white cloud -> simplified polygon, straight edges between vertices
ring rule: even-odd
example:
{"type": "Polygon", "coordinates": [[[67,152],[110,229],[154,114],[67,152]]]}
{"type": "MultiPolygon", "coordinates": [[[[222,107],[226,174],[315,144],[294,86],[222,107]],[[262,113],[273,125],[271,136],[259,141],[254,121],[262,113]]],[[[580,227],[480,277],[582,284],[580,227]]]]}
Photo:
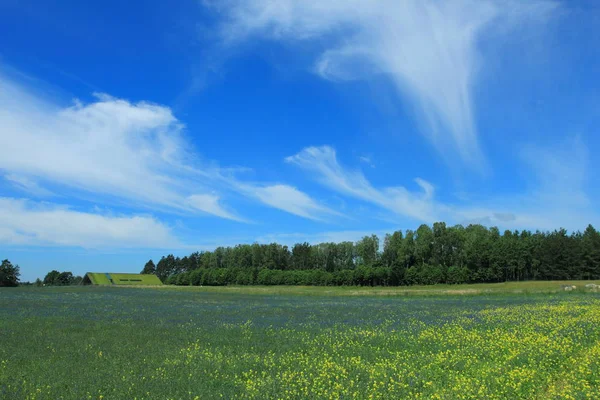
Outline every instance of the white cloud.
{"type": "Polygon", "coordinates": [[[79,195],[87,199],[91,193],[96,201],[114,199],[156,210],[190,214],[206,214],[242,222],[247,221],[222,204],[222,197],[216,190],[235,191],[272,207],[311,219],[319,219],[323,213],[334,214],[297,189],[281,185],[267,187],[245,183],[233,178],[229,170],[213,166],[200,165],[194,152],[182,135],[183,126],[168,107],[144,102],[134,103],[102,94],[96,94],[93,102],[86,104],[80,102],[68,107],[62,107],[33,93],[23,86],[7,78],[0,73],[0,171],[5,171],[4,178],[20,188],[38,196],[47,196],[51,192],[44,186],[57,186],[56,193],[66,194],[64,188],[70,189],[69,195],[79,195]]]}
{"type": "Polygon", "coordinates": [[[372,161],[370,157],[364,156],[360,156],[359,159],[361,162],[366,164],[372,168],[375,168],[375,164],[372,161]]]}
{"type": "Polygon", "coordinates": [[[224,218],[229,219],[240,221],[244,221],[244,220],[229,212],[224,209],[219,203],[219,197],[214,195],[208,194],[196,194],[188,197],[188,202],[192,207],[207,213],[224,218]]]}
{"type": "Polygon", "coordinates": [[[150,216],[107,216],[99,214],[82,212],[51,204],[34,202],[22,199],[0,198],[0,242],[9,245],[71,246],[89,248],[171,248],[180,246],[178,241],[172,234],[171,229],[150,216]]]}
{"type": "Polygon", "coordinates": [[[322,221],[329,215],[341,216],[341,214],[331,209],[319,204],[307,195],[295,188],[287,185],[283,185],[279,184],[265,187],[256,187],[251,189],[256,197],[260,199],[262,202],[271,206],[305,218],[322,221]]]}
{"type": "Polygon", "coordinates": [[[13,174],[8,174],[4,176],[4,179],[8,181],[18,188],[24,191],[39,197],[44,197],[53,196],[54,194],[50,191],[40,186],[34,181],[24,176],[13,174]]]}
{"type": "Polygon", "coordinates": [[[101,94],[96,95],[96,101],[89,104],[78,103],[69,107],[63,108],[37,97],[24,88],[0,76],[0,169],[7,171],[9,177],[18,176],[21,183],[26,182],[31,186],[40,187],[39,183],[56,184],[85,192],[105,195],[143,205],[190,212],[199,210],[226,218],[233,217],[220,207],[213,196],[201,197],[206,188],[191,180],[192,176],[186,168],[187,154],[181,132],[182,126],[173,115],[169,108],[144,102],[133,103],[101,94]],[[192,206],[185,198],[192,195],[199,195],[192,206]],[[207,204],[201,205],[200,200],[208,200],[207,204]]]}
{"type": "Polygon", "coordinates": [[[397,214],[410,217],[420,221],[433,221],[438,217],[435,212],[435,205],[433,201],[434,187],[423,179],[418,178],[414,181],[421,187],[422,192],[412,192],[401,186],[378,189],[374,188],[361,172],[348,170],[342,167],[338,162],[335,150],[328,146],[304,148],[300,153],[286,158],[286,162],[291,163],[317,174],[316,178],[324,185],[340,193],[375,204],[397,214]]]}
{"type": "Polygon", "coordinates": [[[544,23],[558,4],[550,0],[513,1],[483,0],[382,0],[378,1],[346,0],[313,1],[291,0],[221,0],[209,3],[223,14],[222,34],[226,43],[231,44],[256,36],[293,43],[302,40],[319,41],[320,47],[326,46],[315,62],[315,71],[325,79],[338,80],[360,79],[376,73],[388,76],[395,87],[414,104],[431,140],[442,152],[452,147],[468,162],[479,162],[482,158],[477,138],[472,87],[477,83],[477,73],[484,61],[479,50],[479,41],[496,35],[505,37],[514,25],[522,29],[534,24],[544,23]]]}
{"type": "Polygon", "coordinates": [[[490,200],[469,201],[457,204],[441,201],[435,198],[435,189],[432,184],[420,178],[415,179],[416,184],[423,190],[415,193],[403,187],[375,188],[360,171],[346,169],[338,162],[335,150],[327,146],[306,148],[296,155],[287,157],[286,161],[313,173],[315,178],[326,187],[338,193],[376,205],[399,216],[430,224],[436,221],[443,221],[462,224],[479,223],[490,226],[496,225],[504,229],[534,229],[550,230],[562,227],[572,230],[582,229],[589,223],[600,224],[600,216],[592,209],[591,203],[586,193],[588,154],[588,150],[578,137],[550,148],[531,147],[526,150],[526,164],[530,167],[524,171],[530,172],[532,178],[531,187],[524,192],[510,196],[498,195],[490,200]]]}

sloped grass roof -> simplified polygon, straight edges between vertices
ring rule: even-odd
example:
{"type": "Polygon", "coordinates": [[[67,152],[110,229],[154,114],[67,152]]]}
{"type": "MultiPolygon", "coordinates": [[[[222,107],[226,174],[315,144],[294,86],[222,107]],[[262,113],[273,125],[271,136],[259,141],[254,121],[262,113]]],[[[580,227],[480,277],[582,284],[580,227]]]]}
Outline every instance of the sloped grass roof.
{"type": "Polygon", "coordinates": [[[89,278],[91,284],[98,285],[110,285],[111,283],[108,276],[104,273],[92,273],[88,272],[84,278],[89,278]]]}
{"type": "Polygon", "coordinates": [[[117,273],[100,273],[88,272],[84,279],[84,283],[99,285],[162,285],[162,283],[156,275],[150,274],[117,273]]]}
{"type": "Polygon", "coordinates": [[[118,273],[110,273],[114,284],[135,285],[163,285],[159,278],[155,275],[151,274],[140,274],[118,273]]]}

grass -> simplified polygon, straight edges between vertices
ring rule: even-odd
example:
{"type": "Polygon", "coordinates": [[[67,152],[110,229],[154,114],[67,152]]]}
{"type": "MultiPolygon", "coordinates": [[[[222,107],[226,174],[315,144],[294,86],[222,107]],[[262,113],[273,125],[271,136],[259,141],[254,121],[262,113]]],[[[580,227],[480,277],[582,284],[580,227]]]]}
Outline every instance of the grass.
{"type": "Polygon", "coordinates": [[[89,272],[86,274],[92,284],[99,285],[125,285],[129,286],[148,285],[152,286],[161,285],[163,284],[156,275],[150,274],[117,273],[97,273],[89,272]]]}
{"type": "Polygon", "coordinates": [[[600,398],[600,294],[581,291],[559,293],[560,282],[532,284],[445,286],[406,289],[270,287],[182,288],[85,287],[0,289],[0,399],[123,399],[303,398],[426,398],[435,399],[600,398]]]}
{"type": "Polygon", "coordinates": [[[578,291],[584,290],[585,285],[589,283],[600,283],[595,281],[528,281],[524,282],[489,283],[453,285],[444,284],[421,286],[377,287],[360,287],[352,286],[330,287],[306,286],[228,286],[224,287],[206,286],[164,286],[163,288],[169,290],[179,290],[210,293],[252,294],[265,295],[296,295],[329,296],[394,296],[415,295],[419,296],[430,295],[469,295],[492,294],[554,293],[563,291],[562,285],[576,285],[578,291]]]}

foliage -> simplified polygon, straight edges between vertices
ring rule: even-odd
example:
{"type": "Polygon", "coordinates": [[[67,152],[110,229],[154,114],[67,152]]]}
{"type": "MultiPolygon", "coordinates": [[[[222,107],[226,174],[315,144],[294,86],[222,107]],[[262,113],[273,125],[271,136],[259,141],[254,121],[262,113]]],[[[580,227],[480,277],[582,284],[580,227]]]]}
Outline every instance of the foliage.
{"type": "Polygon", "coordinates": [[[459,267],[453,266],[449,267],[446,275],[446,282],[450,284],[462,284],[468,282],[469,278],[469,270],[465,267],[459,267]]]}
{"type": "Polygon", "coordinates": [[[0,287],[15,287],[19,285],[20,269],[18,265],[13,265],[8,259],[4,259],[0,265],[0,287]]]}
{"type": "Polygon", "coordinates": [[[143,274],[156,274],[156,267],[153,261],[154,260],[149,260],[145,265],[143,269],[140,273],[143,274]]]}
{"type": "MultiPolygon", "coordinates": [[[[600,279],[600,234],[590,224],[584,231],[569,234],[563,229],[550,232],[506,231],[501,234],[496,227],[488,228],[481,225],[457,226],[448,227],[444,222],[435,222],[432,227],[422,225],[415,231],[395,232],[384,237],[382,250],[377,235],[366,236],[357,242],[323,243],[315,245],[300,242],[290,248],[276,243],[266,244],[239,245],[232,247],[219,247],[214,251],[196,252],[182,258],[171,255],[161,258],[156,267],[156,273],[163,282],[184,285],[317,285],[359,285],[364,286],[381,285],[385,286],[444,283],[448,284],[544,280],[600,279]]],[[[149,261],[144,268],[152,269],[153,262],[149,261]]]]}
{"type": "MultiPolygon", "coordinates": [[[[68,287],[37,290],[33,288],[4,291],[0,297],[0,392],[5,399],[209,399],[320,398],[361,399],[436,399],[588,399],[600,398],[600,342],[600,298],[593,294],[569,293],[517,295],[440,296],[412,297],[322,295],[331,289],[321,289],[321,295],[275,295],[279,288],[269,288],[271,295],[233,294],[234,288],[153,289],[68,287]]],[[[354,289],[336,288],[341,294],[354,289]]],[[[384,292],[392,289],[371,289],[384,292]]]]}
{"type": "Polygon", "coordinates": [[[60,272],[56,270],[51,270],[53,271],[48,272],[43,281],[43,284],[47,286],[60,286],[79,285],[82,281],[83,278],[80,276],[74,276],[71,271],[60,272]]]}

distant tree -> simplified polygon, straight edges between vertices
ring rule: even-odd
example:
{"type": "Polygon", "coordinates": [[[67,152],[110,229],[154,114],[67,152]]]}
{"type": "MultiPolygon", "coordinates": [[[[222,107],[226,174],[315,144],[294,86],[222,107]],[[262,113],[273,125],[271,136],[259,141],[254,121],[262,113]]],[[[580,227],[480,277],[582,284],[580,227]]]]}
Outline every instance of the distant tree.
{"type": "Polygon", "coordinates": [[[142,271],[141,270],[141,274],[155,274],[156,272],[156,267],[153,261],[153,260],[150,259],[145,265],[142,271]]]}
{"type": "Polygon", "coordinates": [[[302,270],[311,268],[311,245],[306,242],[304,243],[298,243],[293,246],[292,251],[292,265],[294,269],[298,270],[302,270]]]}
{"type": "Polygon", "coordinates": [[[598,279],[600,276],[600,234],[592,225],[588,225],[582,236],[582,276],[586,279],[598,279]]]}
{"type": "Polygon", "coordinates": [[[74,278],[72,273],[70,272],[62,272],[58,275],[57,279],[56,284],[62,286],[67,286],[72,284],[74,278]]]}
{"type": "Polygon", "coordinates": [[[345,241],[337,244],[337,255],[338,261],[337,261],[339,269],[353,269],[355,265],[355,261],[356,253],[354,243],[349,241],[345,241]]]}
{"type": "Polygon", "coordinates": [[[375,234],[370,236],[366,236],[356,243],[356,252],[359,258],[360,264],[371,267],[375,265],[378,260],[379,256],[379,239],[375,234]]]}
{"type": "Polygon", "coordinates": [[[171,253],[166,257],[162,257],[158,263],[156,267],[156,274],[161,281],[165,282],[167,278],[176,273],[177,273],[178,264],[178,260],[171,253]]]}
{"type": "Polygon", "coordinates": [[[404,260],[404,267],[407,268],[414,266],[416,263],[415,238],[415,232],[411,230],[407,230],[400,249],[399,252],[399,257],[400,261],[404,260]]]}
{"type": "Polygon", "coordinates": [[[44,285],[50,285],[48,286],[57,285],[58,283],[58,279],[60,275],[60,272],[56,270],[52,270],[46,275],[43,281],[44,285]]]}
{"type": "Polygon", "coordinates": [[[43,285],[43,283],[38,277],[35,282],[35,286],[38,287],[44,286],[43,285]]]}
{"type": "Polygon", "coordinates": [[[565,229],[561,228],[552,232],[545,237],[542,243],[541,251],[539,255],[542,269],[541,278],[548,280],[561,280],[574,279],[570,275],[570,268],[572,253],[571,241],[565,229]]]}
{"type": "Polygon", "coordinates": [[[469,278],[469,270],[465,267],[461,267],[453,266],[448,268],[446,282],[450,284],[460,284],[468,282],[469,278]]]}
{"type": "Polygon", "coordinates": [[[447,266],[451,261],[451,247],[449,243],[449,239],[450,239],[446,225],[444,222],[437,222],[433,224],[432,235],[432,246],[431,261],[433,265],[438,265],[447,266]]]}
{"type": "Polygon", "coordinates": [[[490,240],[490,231],[482,225],[477,224],[475,225],[469,225],[465,230],[464,255],[465,263],[469,270],[469,281],[476,282],[487,282],[491,277],[489,273],[490,255],[491,251],[490,240]]]}
{"type": "Polygon", "coordinates": [[[382,263],[391,270],[392,284],[398,284],[403,281],[406,268],[406,258],[403,250],[403,235],[401,231],[397,231],[392,234],[386,234],[384,241],[384,250],[382,256],[382,263]]]}
{"type": "MultiPolygon", "coordinates": [[[[444,222],[436,222],[432,226],[422,225],[415,231],[396,232],[383,238],[383,252],[379,252],[379,240],[376,235],[366,236],[356,242],[310,244],[298,243],[291,248],[275,243],[219,247],[212,251],[197,252],[182,258],[171,255],[162,258],[155,268],[158,276],[164,281],[176,284],[209,285],[241,284],[288,285],[386,285],[486,282],[561,279],[600,279],[600,233],[590,225],[582,232],[569,232],[563,229],[551,232],[505,231],[501,234],[497,227],[487,227],[480,224],[447,226],[444,222]]],[[[150,271],[154,265],[149,262],[147,266],[150,271]]]]}
{"type": "Polygon", "coordinates": [[[14,265],[7,259],[2,261],[0,268],[0,287],[14,287],[19,285],[20,269],[18,265],[14,265]]]}
{"type": "MultiPolygon", "coordinates": [[[[44,282],[40,281],[40,287],[42,283],[46,286],[62,286],[77,285],[81,283],[84,277],[80,276],[75,276],[69,271],[60,272],[56,270],[53,270],[47,273],[43,281],[44,282]]],[[[37,286],[37,280],[36,283],[37,286]]]]}

